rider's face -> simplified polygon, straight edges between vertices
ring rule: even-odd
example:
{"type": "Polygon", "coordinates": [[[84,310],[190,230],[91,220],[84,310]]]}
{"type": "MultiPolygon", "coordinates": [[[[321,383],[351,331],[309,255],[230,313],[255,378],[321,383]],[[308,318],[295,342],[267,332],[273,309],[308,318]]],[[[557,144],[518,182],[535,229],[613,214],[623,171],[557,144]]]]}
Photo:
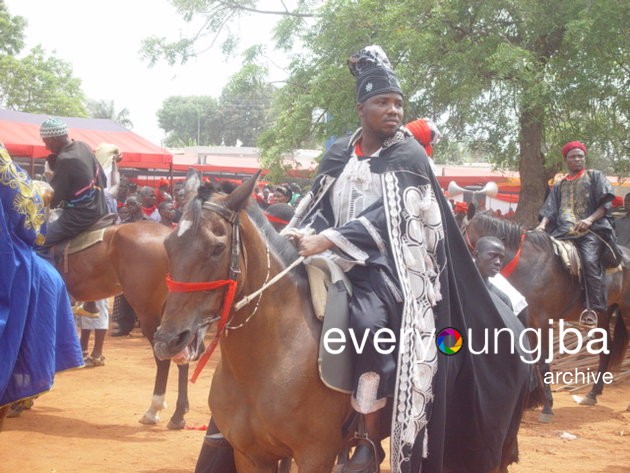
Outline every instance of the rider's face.
{"type": "Polygon", "coordinates": [[[365,102],[357,104],[357,109],[362,125],[364,133],[374,134],[380,138],[385,139],[393,136],[402,123],[403,117],[403,99],[401,95],[397,93],[392,92],[390,93],[381,94],[368,98],[365,102]]]}
{"type": "Polygon", "coordinates": [[[569,151],[565,157],[565,161],[568,169],[571,174],[576,174],[580,172],[585,166],[585,154],[583,150],[576,148],[569,151]]]}

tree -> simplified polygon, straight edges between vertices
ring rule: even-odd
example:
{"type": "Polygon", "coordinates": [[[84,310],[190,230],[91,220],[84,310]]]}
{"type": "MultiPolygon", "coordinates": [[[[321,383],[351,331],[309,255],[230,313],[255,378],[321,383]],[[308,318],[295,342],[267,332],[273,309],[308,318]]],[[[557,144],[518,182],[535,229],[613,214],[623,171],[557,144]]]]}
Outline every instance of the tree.
{"type": "Polygon", "coordinates": [[[94,100],[88,100],[87,106],[89,113],[92,118],[100,118],[109,119],[128,129],[133,128],[133,123],[129,117],[130,114],[128,108],[123,108],[117,111],[113,100],[102,100],[98,101],[94,100]]]}
{"type": "Polygon", "coordinates": [[[70,116],[86,116],[84,98],[79,79],[73,77],[71,66],[63,60],[47,55],[41,46],[37,46],[21,59],[16,57],[23,47],[23,32],[26,22],[21,16],[11,17],[4,2],[0,2],[0,106],[25,112],[70,116]]]}
{"type": "Polygon", "coordinates": [[[219,110],[221,117],[220,123],[222,131],[222,141],[226,146],[234,145],[238,142],[245,146],[255,146],[260,133],[268,128],[272,122],[270,118],[271,106],[275,89],[267,80],[267,69],[255,64],[255,58],[259,52],[257,47],[248,52],[249,58],[241,70],[233,76],[222,92],[219,102],[219,110]]]}
{"type": "Polygon", "coordinates": [[[20,52],[24,46],[24,30],[26,26],[26,21],[23,17],[17,16],[11,16],[3,0],[0,0],[0,54],[14,55],[20,52]]]}
{"type": "Polygon", "coordinates": [[[169,97],[158,112],[160,127],[167,132],[166,144],[170,146],[205,145],[220,145],[233,146],[238,144],[246,146],[255,146],[260,133],[268,128],[273,121],[269,118],[275,88],[266,80],[267,72],[266,68],[256,64],[256,58],[262,52],[257,47],[245,52],[245,64],[241,70],[233,76],[223,90],[218,100],[211,97],[169,97]]]}
{"type": "MultiPolygon", "coordinates": [[[[365,45],[377,43],[383,46],[398,73],[407,96],[407,117],[411,119],[418,115],[434,117],[453,141],[484,142],[489,156],[497,165],[518,168],[522,186],[517,216],[524,223],[533,224],[545,193],[548,179],[561,168],[560,148],[566,140],[580,139],[588,143],[594,154],[606,158],[618,172],[628,172],[628,94],[630,77],[628,70],[630,4],[613,0],[489,0],[485,1],[457,0],[402,0],[397,2],[328,0],[319,8],[310,10],[311,2],[299,2],[300,11],[308,11],[315,20],[307,22],[306,17],[286,16],[277,28],[278,47],[290,49],[296,41],[301,45],[300,54],[293,59],[289,79],[275,98],[276,122],[260,139],[267,163],[279,163],[284,153],[314,138],[322,139],[346,133],[358,124],[354,108],[354,83],[344,64],[349,55],[365,45]]],[[[203,1],[204,7],[233,6],[233,14],[242,14],[244,6],[254,9],[257,2],[203,1]]],[[[188,15],[202,15],[201,10],[188,9],[188,15]]],[[[199,6],[200,1],[181,1],[186,4],[199,6]]]]}
{"type": "Polygon", "coordinates": [[[47,57],[41,46],[36,46],[28,55],[21,59],[10,56],[0,56],[0,102],[5,107],[24,112],[83,117],[87,115],[84,104],[84,96],[80,86],[80,80],[72,76],[71,66],[64,61],[51,56],[47,57]]]}
{"type": "Polygon", "coordinates": [[[167,133],[165,144],[167,146],[214,145],[220,144],[222,136],[219,127],[218,101],[210,96],[173,96],[166,99],[157,114],[160,127],[167,133]]]}

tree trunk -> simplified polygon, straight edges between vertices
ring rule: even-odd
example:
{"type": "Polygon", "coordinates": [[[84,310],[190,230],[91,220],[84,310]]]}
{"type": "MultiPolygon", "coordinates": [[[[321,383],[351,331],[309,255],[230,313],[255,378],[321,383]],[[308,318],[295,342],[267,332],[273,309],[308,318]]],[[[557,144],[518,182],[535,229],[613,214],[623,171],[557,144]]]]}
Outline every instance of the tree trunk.
{"type": "Polygon", "coordinates": [[[544,201],[548,187],[547,183],[550,173],[544,168],[544,156],[542,152],[542,147],[544,128],[544,112],[542,108],[534,107],[525,109],[521,112],[519,141],[520,155],[519,170],[521,185],[519,203],[516,211],[515,218],[518,222],[528,227],[534,227],[538,221],[538,213],[544,201]]]}

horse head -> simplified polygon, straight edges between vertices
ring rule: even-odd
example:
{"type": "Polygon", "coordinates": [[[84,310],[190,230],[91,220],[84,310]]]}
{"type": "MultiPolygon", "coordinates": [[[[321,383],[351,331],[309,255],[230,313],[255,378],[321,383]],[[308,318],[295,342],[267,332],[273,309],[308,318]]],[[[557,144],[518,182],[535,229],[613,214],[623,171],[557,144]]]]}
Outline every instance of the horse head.
{"type": "Polygon", "coordinates": [[[216,319],[230,311],[238,287],[243,287],[241,271],[243,256],[240,238],[242,221],[241,215],[248,202],[257,178],[258,174],[228,194],[220,192],[210,183],[200,185],[195,196],[186,205],[178,230],[170,234],[164,242],[169,260],[169,275],[167,279],[169,290],[164,309],[161,325],[156,333],[154,346],[156,354],[161,359],[172,358],[177,362],[185,363],[198,356],[207,327],[216,319]]]}

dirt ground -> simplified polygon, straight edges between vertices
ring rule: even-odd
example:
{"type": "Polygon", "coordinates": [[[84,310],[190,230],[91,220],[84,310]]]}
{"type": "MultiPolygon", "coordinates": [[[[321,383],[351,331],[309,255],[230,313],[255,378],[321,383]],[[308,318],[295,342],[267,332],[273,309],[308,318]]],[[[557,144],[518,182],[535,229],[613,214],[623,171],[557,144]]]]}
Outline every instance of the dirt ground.
{"type": "MultiPolygon", "coordinates": [[[[115,338],[107,336],[105,347],[106,366],[74,370],[58,374],[53,389],[36,400],[33,408],[22,413],[20,417],[6,420],[4,432],[0,433],[0,473],[28,472],[33,473],[177,473],[192,472],[201,446],[204,428],[210,416],[207,399],[211,378],[216,361],[211,360],[197,382],[189,385],[190,411],[186,417],[189,426],[184,431],[168,431],[165,425],[173,411],[176,397],[176,368],[172,367],[167,394],[167,407],[158,426],[146,426],[137,422],[150,403],[154,373],[151,349],[135,328],[131,337],[115,338]]],[[[630,411],[626,410],[630,403],[630,377],[606,388],[597,407],[578,406],[567,392],[555,393],[555,418],[552,424],[538,424],[538,412],[527,412],[519,435],[521,463],[510,468],[510,473],[630,473],[630,411]],[[567,440],[560,437],[566,431],[577,439],[567,440]]],[[[385,467],[382,473],[390,473],[385,467]]]]}

